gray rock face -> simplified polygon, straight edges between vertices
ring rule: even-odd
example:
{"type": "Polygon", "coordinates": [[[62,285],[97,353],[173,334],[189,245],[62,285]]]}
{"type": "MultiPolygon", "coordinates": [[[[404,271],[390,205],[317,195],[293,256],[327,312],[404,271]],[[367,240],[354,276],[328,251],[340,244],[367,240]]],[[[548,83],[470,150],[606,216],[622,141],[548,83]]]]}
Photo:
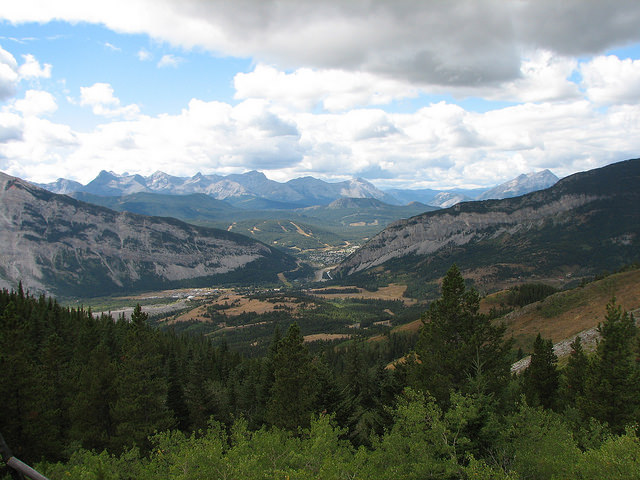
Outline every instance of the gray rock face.
{"type": "Polygon", "coordinates": [[[459,203],[472,200],[471,198],[465,195],[459,193],[445,192],[440,192],[433,199],[430,204],[437,207],[442,208],[448,208],[459,203]]]}
{"type": "Polygon", "coordinates": [[[461,246],[474,241],[497,238],[505,234],[511,235],[524,232],[542,225],[551,216],[565,213],[579,206],[585,205],[596,198],[583,195],[569,195],[560,199],[538,207],[528,206],[512,211],[494,211],[482,213],[461,210],[458,205],[446,210],[433,212],[409,219],[396,222],[375,237],[364,247],[344,262],[340,267],[347,275],[380,265],[391,259],[412,254],[419,255],[426,255],[434,253],[446,246],[461,246]]]}
{"type": "Polygon", "coordinates": [[[242,174],[234,174],[226,176],[196,174],[192,177],[175,177],[162,172],[157,172],[147,177],[102,171],[96,178],[84,186],[78,183],[62,179],[50,184],[39,184],[39,186],[55,193],[83,192],[103,196],[119,196],[142,192],[181,195],[199,193],[210,195],[220,200],[242,197],[254,197],[306,206],[326,204],[343,197],[364,198],[373,198],[392,204],[398,203],[393,197],[383,192],[367,181],[359,178],[337,183],[330,183],[310,177],[300,178],[283,183],[270,180],[261,172],[253,171],[242,174]]]}
{"type": "Polygon", "coordinates": [[[53,194],[19,179],[0,173],[0,287],[15,287],[19,281],[32,292],[43,292],[61,295],[99,295],[125,289],[138,289],[177,285],[181,282],[212,278],[255,265],[258,272],[269,270],[280,271],[294,262],[289,257],[251,239],[224,231],[193,226],[176,220],[122,213],[80,202],[66,196],[53,194]]]}
{"type": "Polygon", "coordinates": [[[479,200],[492,199],[498,199],[509,198],[548,188],[554,185],[559,180],[557,176],[547,169],[540,172],[519,175],[518,177],[495,187],[489,190],[478,197],[479,200]]]}
{"type": "Polygon", "coordinates": [[[395,268],[409,270],[420,264],[424,275],[424,266],[432,260],[442,259],[450,264],[461,258],[474,268],[489,267],[500,261],[517,266],[524,272],[542,267],[550,269],[563,265],[571,265],[593,271],[616,268],[637,260],[640,250],[640,160],[636,159],[573,175],[562,180],[548,189],[513,198],[462,203],[447,209],[427,213],[391,224],[343,262],[332,273],[334,278],[368,270],[394,260],[415,256],[410,262],[395,262],[395,268]]]}

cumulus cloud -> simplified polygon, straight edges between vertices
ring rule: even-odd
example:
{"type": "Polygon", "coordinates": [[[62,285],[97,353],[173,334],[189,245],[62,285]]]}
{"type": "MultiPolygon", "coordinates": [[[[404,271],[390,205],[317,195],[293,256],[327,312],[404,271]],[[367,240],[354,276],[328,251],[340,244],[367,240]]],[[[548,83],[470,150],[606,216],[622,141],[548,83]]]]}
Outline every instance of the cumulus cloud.
{"type": "Polygon", "coordinates": [[[466,89],[466,93],[473,93],[488,99],[519,102],[536,102],[559,101],[575,99],[581,96],[578,86],[570,79],[579,66],[576,59],[555,54],[547,50],[537,50],[523,56],[520,71],[520,77],[504,83],[497,88],[466,89]]]}
{"type": "MultiPolygon", "coordinates": [[[[14,174],[42,180],[49,173],[88,182],[102,169],[148,174],[160,169],[175,175],[192,175],[197,171],[227,174],[257,168],[280,180],[311,174],[335,181],[361,174],[383,186],[421,187],[488,186],[534,170],[550,167],[559,176],[635,156],[640,147],[640,61],[603,56],[579,61],[578,56],[598,54],[625,43],[640,41],[640,3],[636,1],[588,2],[581,0],[525,0],[514,2],[479,0],[440,2],[405,0],[327,0],[238,0],[230,3],[203,0],[120,0],[87,6],[87,2],[22,0],[3,7],[0,16],[14,22],[60,20],[99,23],[119,32],[142,33],[172,45],[253,59],[254,70],[234,76],[235,104],[192,99],[179,114],[141,115],[138,105],[123,105],[108,82],[81,88],[78,104],[89,107],[106,122],[82,134],[45,116],[56,110],[55,97],[35,89],[0,110],[0,157],[11,163],[14,174]],[[420,105],[429,93],[512,102],[512,106],[493,105],[490,111],[474,112],[444,100],[404,113],[383,110],[382,105],[420,95],[420,105]],[[154,159],[150,165],[139,159],[154,159]]],[[[0,49],[0,100],[15,96],[20,81],[51,76],[51,67],[28,55],[21,66],[10,53],[0,49]]],[[[176,67],[182,57],[167,55],[155,60],[158,67],[176,67]]],[[[141,61],[151,61],[152,54],[143,48],[136,54],[141,61]]]]}
{"type": "MultiPolygon", "coordinates": [[[[470,112],[456,105],[440,102],[411,113],[391,113],[376,109],[357,109],[341,113],[311,113],[283,110],[266,101],[253,99],[234,106],[221,102],[192,101],[177,115],[142,116],[103,124],[89,132],[80,133],[40,118],[4,114],[0,119],[8,140],[0,145],[0,155],[13,160],[20,170],[9,172],[40,180],[49,169],[53,179],[62,176],[86,182],[95,177],[99,169],[147,174],[159,169],[175,175],[192,175],[199,170],[208,173],[230,173],[258,169],[281,181],[308,174],[334,181],[362,174],[381,186],[426,187],[481,186],[494,184],[534,170],[552,167],[555,174],[561,176],[630,157],[640,149],[640,107],[634,104],[611,107],[606,113],[584,99],[560,102],[528,103],[481,113],[470,112]],[[153,164],[141,163],[141,158],[154,158],[153,164]]],[[[86,100],[112,109],[115,105],[111,91],[100,86],[84,96],[86,100]]]]}
{"type": "Polygon", "coordinates": [[[15,23],[32,21],[45,22],[54,19],[100,23],[118,32],[145,33],[156,39],[186,48],[201,47],[215,53],[252,58],[263,63],[278,65],[279,69],[294,68],[335,69],[386,75],[419,85],[441,85],[474,88],[495,85],[514,80],[521,76],[522,52],[541,49],[567,56],[599,53],[613,47],[640,40],[640,3],[634,0],[620,0],[605,2],[588,2],[588,9],[583,0],[526,0],[515,2],[488,0],[464,0],[453,2],[398,0],[317,1],[313,0],[239,0],[232,2],[212,2],[204,0],[122,0],[90,5],[73,1],[22,0],[3,7],[0,17],[15,23]]]}
{"type": "Polygon", "coordinates": [[[259,64],[250,73],[239,73],[234,77],[235,97],[239,99],[255,98],[272,100],[302,110],[312,109],[320,103],[328,111],[341,111],[364,105],[386,105],[395,99],[416,96],[418,91],[407,83],[363,72],[350,72],[338,70],[314,70],[307,68],[298,69],[290,73],[283,72],[272,66],[259,64]]]}
{"type": "Polygon", "coordinates": [[[162,56],[157,65],[160,68],[165,68],[167,67],[176,68],[185,60],[172,54],[166,54],[162,56]]]}
{"type": "Polygon", "coordinates": [[[110,84],[104,83],[96,83],[90,87],[81,87],[80,106],[90,106],[94,114],[109,117],[119,117],[132,118],[137,116],[140,112],[139,107],[133,104],[122,106],[120,100],[114,96],[114,91],[110,84]]]}
{"type": "Polygon", "coordinates": [[[42,66],[40,64],[32,54],[26,54],[28,55],[23,55],[24,63],[19,67],[18,72],[21,78],[25,79],[46,78],[51,78],[51,73],[52,67],[49,63],[42,66]]]}
{"type": "Polygon", "coordinates": [[[16,94],[18,85],[21,80],[31,80],[41,78],[50,78],[52,67],[49,63],[42,66],[32,54],[23,55],[23,64],[19,65],[14,56],[9,52],[0,47],[0,100],[5,100],[16,94]]]}
{"type": "Polygon", "coordinates": [[[9,125],[5,126],[0,123],[0,144],[8,142],[22,139],[22,132],[21,128],[17,125],[9,125]]]}
{"type": "Polygon", "coordinates": [[[581,72],[587,96],[593,101],[599,104],[627,104],[640,102],[640,60],[623,59],[613,56],[599,56],[581,66],[581,72]]]}
{"type": "Polygon", "coordinates": [[[0,100],[3,100],[14,95],[16,86],[19,79],[18,66],[16,61],[12,54],[0,47],[0,100]]]}
{"type": "Polygon", "coordinates": [[[14,104],[14,108],[25,116],[39,116],[51,114],[57,110],[58,106],[54,97],[51,93],[45,91],[29,90],[25,94],[24,98],[16,101],[14,104]]]}

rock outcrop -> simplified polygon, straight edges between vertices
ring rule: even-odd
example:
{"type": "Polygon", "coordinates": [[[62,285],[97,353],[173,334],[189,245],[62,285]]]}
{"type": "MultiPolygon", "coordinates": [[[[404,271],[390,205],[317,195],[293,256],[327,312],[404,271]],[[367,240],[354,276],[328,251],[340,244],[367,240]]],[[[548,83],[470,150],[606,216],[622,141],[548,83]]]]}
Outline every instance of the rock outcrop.
{"type": "Polygon", "coordinates": [[[199,227],[169,218],[151,217],[115,211],[78,201],[67,196],[54,194],[16,178],[0,173],[0,287],[15,287],[21,280],[25,289],[65,296],[103,295],[117,291],[135,290],[201,284],[223,280],[230,275],[256,280],[295,267],[295,263],[291,257],[249,238],[221,230],[199,227]]]}
{"type": "Polygon", "coordinates": [[[347,276],[383,265],[392,271],[399,268],[412,269],[429,261],[435,256],[446,256],[449,264],[463,258],[475,267],[493,265],[496,260],[519,265],[523,271],[543,266],[547,268],[559,267],[563,263],[594,268],[609,261],[614,263],[637,260],[640,253],[640,159],[620,163],[565,178],[549,189],[514,198],[460,203],[448,209],[425,213],[390,225],[344,261],[332,272],[332,276],[347,276]],[[411,257],[413,261],[402,263],[399,259],[411,257]],[[388,266],[393,259],[396,266],[388,266]]]}

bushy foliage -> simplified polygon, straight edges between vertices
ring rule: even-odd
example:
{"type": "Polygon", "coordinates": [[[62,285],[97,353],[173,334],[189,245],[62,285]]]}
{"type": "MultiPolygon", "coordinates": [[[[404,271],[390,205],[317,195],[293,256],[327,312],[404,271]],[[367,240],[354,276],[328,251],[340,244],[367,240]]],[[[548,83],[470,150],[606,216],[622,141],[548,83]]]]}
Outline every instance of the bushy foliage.
{"type": "MultiPolygon", "coordinates": [[[[2,433],[18,457],[35,465],[51,479],[212,479],[219,478],[330,479],[553,479],[638,478],[640,445],[635,425],[640,419],[635,325],[632,318],[612,301],[600,329],[602,339],[590,357],[576,340],[568,365],[559,373],[549,341],[539,338],[529,372],[520,379],[508,378],[508,346],[502,330],[477,313],[477,293],[466,288],[457,268],[452,268],[444,280],[442,297],[429,311],[417,351],[420,363],[397,364],[395,369],[386,368],[388,351],[361,339],[346,347],[312,353],[304,343],[297,323],[290,326],[283,336],[276,330],[266,356],[245,359],[224,344],[214,348],[207,339],[151,329],[141,308],[136,309],[131,322],[106,316],[95,318],[88,310],[61,308],[53,299],[31,297],[23,292],[0,291],[0,396],[5,402],[0,414],[2,433]],[[434,376],[434,369],[437,361],[442,361],[442,372],[434,376]],[[425,345],[427,339],[441,345],[425,345]]],[[[394,348],[406,352],[407,344],[400,342],[394,348]]]]}
{"type": "Polygon", "coordinates": [[[508,304],[521,307],[534,302],[542,300],[548,296],[558,292],[558,289],[549,285],[538,283],[533,284],[523,284],[509,289],[509,294],[506,300],[508,304]]]}

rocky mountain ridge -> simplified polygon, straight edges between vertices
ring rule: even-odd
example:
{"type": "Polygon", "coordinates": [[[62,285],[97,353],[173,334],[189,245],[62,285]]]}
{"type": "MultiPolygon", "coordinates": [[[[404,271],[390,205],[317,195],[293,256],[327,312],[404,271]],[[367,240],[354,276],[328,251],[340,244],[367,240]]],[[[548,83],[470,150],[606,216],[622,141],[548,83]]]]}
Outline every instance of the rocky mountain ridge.
{"type": "Polygon", "coordinates": [[[543,171],[520,175],[514,179],[499,185],[485,192],[476,198],[478,200],[510,198],[548,188],[556,184],[560,179],[547,169],[543,171]]]}
{"type": "Polygon", "coordinates": [[[291,257],[254,240],[222,230],[199,227],[168,218],[151,217],[116,211],[78,201],[67,196],[54,194],[16,178],[0,173],[0,241],[4,250],[0,258],[0,286],[15,288],[20,280],[31,292],[45,292],[65,296],[83,296],[102,295],[117,291],[146,289],[222,281],[231,277],[246,275],[254,279],[271,275],[275,280],[277,272],[295,268],[295,263],[291,257]]]}
{"type": "Polygon", "coordinates": [[[121,196],[139,193],[157,193],[179,195],[201,193],[209,195],[216,199],[223,200],[258,198],[290,204],[291,208],[328,204],[336,199],[345,197],[358,198],[373,198],[390,203],[399,203],[393,197],[378,189],[366,180],[358,178],[336,183],[330,183],[310,177],[299,178],[283,183],[270,180],[262,172],[252,171],[242,174],[234,174],[226,176],[197,174],[192,177],[178,177],[169,175],[163,172],[157,172],[147,177],[139,175],[118,174],[102,170],[96,178],[84,186],[76,182],[60,179],[53,183],[37,185],[55,193],[65,193],[80,192],[103,196],[121,196]]]}
{"type": "Polygon", "coordinates": [[[289,209],[328,204],[340,198],[366,198],[375,199],[391,205],[403,205],[413,202],[418,202],[441,208],[448,208],[454,204],[479,198],[504,198],[523,194],[549,187],[557,181],[557,177],[547,170],[538,173],[524,174],[487,192],[486,189],[420,190],[399,189],[381,190],[362,178],[355,178],[347,181],[332,183],[310,177],[296,178],[283,183],[268,179],[263,173],[255,171],[225,176],[197,174],[192,177],[177,177],[158,171],[146,177],[140,175],[118,174],[102,170],[97,177],[86,185],[62,178],[52,183],[37,185],[54,193],[71,194],[86,194],[102,196],[123,196],[141,193],[151,193],[171,195],[205,194],[219,200],[224,200],[241,208],[254,208],[258,205],[268,209],[289,209]]]}
{"type": "Polygon", "coordinates": [[[501,264],[518,275],[527,275],[543,269],[561,271],[563,266],[578,272],[587,272],[609,262],[610,266],[638,260],[640,254],[640,158],[573,175],[562,180],[551,188],[511,199],[477,201],[458,204],[450,208],[422,214],[390,225],[347,259],[333,272],[333,276],[347,276],[381,267],[393,272],[412,271],[425,275],[436,274],[438,264],[463,263],[459,268],[494,269],[501,264]]]}

